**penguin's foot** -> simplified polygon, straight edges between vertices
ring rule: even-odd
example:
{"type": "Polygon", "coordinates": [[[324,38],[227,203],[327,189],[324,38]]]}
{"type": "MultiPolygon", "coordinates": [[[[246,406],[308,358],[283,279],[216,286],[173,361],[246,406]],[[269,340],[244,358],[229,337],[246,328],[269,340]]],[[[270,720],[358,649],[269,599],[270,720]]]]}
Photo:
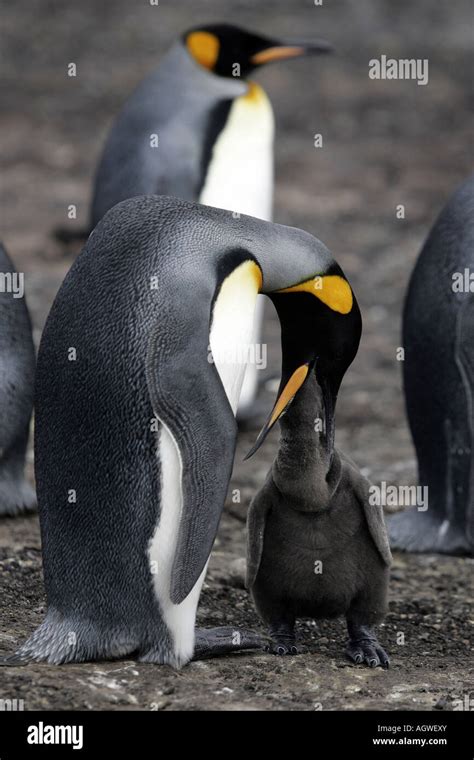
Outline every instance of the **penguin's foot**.
{"type": "Polygon", "coordinates": [[[227,626],[229,627],[219,627],[207,629],[197,628],[195,632],[195,644],[193,660],[199,660],[216,657],[236,652],[247,650],[263,650],[265,645],[265,640],[258,634],[247,629],[240,629],[227,626]]]}
{"type": "Polygon", "coordinates": [[[33,512],[37,506],[36,494],[32,487],[25,481],[18,482],[8,479],[0,480],[0,516],[14,516],[18,514],[33,512]]]}
{"type": "Polygon", "coordinates": [[[416,508],[412,508],[392,515],[387,519],[387,527],[391,548],[409,552],[429,552],[453,555],[473,555],[474,549],[470,544],[466,534],[461,528],[426,511],[420,511],[416,508]]]}
{"type": "Polygon", "coordinates": [[[389,668],[390,661],[388,655],[380,645],[374,632],[371,628],[364,626],[358,626],[352,625],[350,628],[350,638],[346,647],[346,654],[349,659],[356,664],[360,664],[364,663],[372,668],[379,666],[385,669],[389,668]]]}
{"type": "Polygon", "coordinates": [[[279,656],[288,655],[295,655],[299,653],[296,645],[296,641],[293,629],[288,626],[284,627],[272,628],[269,631],[271,638],[271,642],[265,646],[265,650],[271,653],[279,656]]]}
{"type": "Polygon", "coordinates": [[[268,644],[265,647],[265,651],[275,655],[281,656],[286,655],[294,655],[298,654],[298,650],[295,644],[291,644],[287,641],[282,641],[281,639],[277,639],[268,644]]]}

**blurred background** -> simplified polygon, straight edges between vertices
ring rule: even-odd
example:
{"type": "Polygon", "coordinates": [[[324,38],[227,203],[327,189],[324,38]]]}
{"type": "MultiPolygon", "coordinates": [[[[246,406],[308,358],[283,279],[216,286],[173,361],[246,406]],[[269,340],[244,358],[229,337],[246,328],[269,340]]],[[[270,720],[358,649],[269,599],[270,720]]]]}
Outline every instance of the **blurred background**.
{"type": "MultiPolygon", "coordinates": [[[[472,170],[472,7],[469,0],[442,3],[431,0],[327,0],[319,7],[313,1],[159,0],[158,7],[145,0],[86,0],[76,3],[30,0],[27,5],[10,4],[3,8],[1,235],[19,271],[25,272],[26,292],[37,341],[54,296],[80,246],[64,248],[51,237],[53,228],[66,225],[68,204],[78,205],[77,228],[87,226],[92,177],[107,132],[122,103],[185,28],[202,23],[226,21],[274,36],[324,37],[334,45],[336,54],[272,65],[255,74],[272,101],[276,120],[276,174],[275,221],[305,228],[325,242],[350,278],[363,312],[364,330],[360,351],[343,384],[338,408],[337,441],[375,482],[416,483],[416,464],[404,413],[400,364],[396,358],[404,293],[416,257],[432,223],[450,193],[472,170]],[[429,84],[421,87],[413,80],[370,80],[367,62],[383,54],[395,58],[429,58],[429,84]],[[323,148],[314,148],[314,134],[323,134],[323,148]],[[67,65],[77,65],[77,77],[67,77],[67,65]],[[397,205],[405,206],[405,219],[396,219],[397,205]]],[[[472,647],[468,591],[472,560],[398,556],[395,561],[390,614],[382,638],[395,663],[390,675],[358,671],[343,664],[343,623],[301,624],[301,634],[311,656],[277,662],[266,656],[195,665],[178,676],[160,671],[170,695],[155,695],[156,684],[150,671],[140,665],[140,686],[130,678],[114,696],[91,665],[68,668],[59,692],[50,689],[48,667],[38,670],[43,680],[28,693],[31,707],[51,706],[146,707],[156,698],[163,709],[202,707],[313,709],[316,700],[326,709],[338,707],[449,707],[462,691],[465,659],[472,647]],[[405,629],[411,646],[396,646],[396,632],[405,629]],[[215,680],[225,679],[232,692],[218,694],[215,680]],[[316,662],[319,693],[311,675],[316,662]],[[86,685],[77,684],[79,670],[86,685]]],[[[278,434],[276,430],[254,460],[241,462],[256,433],[250,429],[241,435],[231,489],[240,489],[241,502],[227,504],[200,610],[203,625],[231,622],[259,625],[241,582],[245,511],[274,457],[278,434]]],[[[0,581],[1,648],[9,649],[39,622],[43,602],[37,517],[4,521],[0,526],[0,565],[7,570],[0,581]]],[[[264,334],[269,344],[269,365],[262,375],[262,403],[269,410],[273,399],[273,379],[279,372],[278,326],[269,307],[264,334]]],[[[21,691],[22,683],[10,672],[11,687],[21,691]]]]}

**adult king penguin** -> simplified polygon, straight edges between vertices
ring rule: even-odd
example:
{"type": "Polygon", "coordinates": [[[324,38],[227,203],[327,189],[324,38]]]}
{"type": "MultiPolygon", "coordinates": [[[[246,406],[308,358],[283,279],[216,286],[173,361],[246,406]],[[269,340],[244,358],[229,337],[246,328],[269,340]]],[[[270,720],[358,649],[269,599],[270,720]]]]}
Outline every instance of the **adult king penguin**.
{"type": "Polygon", "coordinates": [[[0,444],[0,515],[13,515],[24,510],[33,509],[36,505],[35,493],[24,477],[25,456],[29,432],[29,425],[33,407],[33,398],[35,363],[35,355],[30,318],[24,297],[24,287],[21,283],[20,277],[1,242],[0,244],[0,444]]]}
{"type": "MultiPolygon", "coordinates": [[[[231,476],[237,431],[235,414],[245,367],[241,350],[251,335],[257,293],[281,292],[289,300],[281,308],[283,357],[281,389],[265,434],[287,408],[307,375],[308,365],[315,357],[327,380],[328,403],[333,404],[360,324],[360,314],[349,284],[323,244],[306,232],[242,216],[236,220],[230,212],[166,197],[148,196],[129,200],[115,206],[97,226],[63,282],[47,320],[39,352],[36,389],[36,473],[48,608],[45,620],[14,657],[14,661],[42,660],[57,663],[119,657],[136,653],[140,660],[181,666],[194,656],[225,651],[227,633],[195,631],[196,607],[231,476]]],[[[238,650],[239,634],[232,639],[238,650]]]]}
{"type": "MultiPolygon", "coordinates": [[[[303,42],[287,42],[251,33],[231,25],[222,24],[194,28],[185,33],[164,58],[159,67],[143,81],[125,104],[110,132],[96,174],[91,213],[92,229],[108,210],[118,202],[142,194],[168,195],[269,220],[272,216],[273,194],[273,148],[274,122],[271,104],[263,89],[246,78],[253,70],[268,63],[329,51],[331,47],[325,41],[303,42]]],[[[239,406],[240,415],[247,416],[257,392],[257,367],[252,363],[247,369],[239,406]]],[[[252,344],[259,343],[263,316],[263,299],[258,300],[252,344]]]]}
{"type": "Polygon", "coordinates": [[[268,97],[259,85],[246,79],[253,70],[267,63],[331,50],[327,42],[318,40],[311,42],[286,42],[251,33],[234,26],[222,24],[195,28],[185,33],[162,60],[160,66],[143,81],[127,101],[116,119],[108,136],[96,174],[91,213],[92,229],[108,210],[122,200],[144,194],[168,195],[266,219],[271,218],[273,195],[273,113],[268,97]]]}
{"type": "Polygon", "coordinates": [[[456,191],[440,214],[421,252],[410,281],[403,315],[404,385],[408,417],[417,455],[420,486],[428,486],[428,510],[419,512],[416,507],[396,514],[388,522],[392,547],[412,551],[474,555],[474,175],[456,191]]]}

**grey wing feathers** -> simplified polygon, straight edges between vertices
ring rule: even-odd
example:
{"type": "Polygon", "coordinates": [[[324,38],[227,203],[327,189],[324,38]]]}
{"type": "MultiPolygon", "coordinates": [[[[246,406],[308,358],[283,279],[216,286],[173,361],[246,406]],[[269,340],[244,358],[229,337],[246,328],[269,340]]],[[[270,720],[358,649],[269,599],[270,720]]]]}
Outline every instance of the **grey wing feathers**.
{"type": "Polygon", "coordinates": [[[247,517],[247,562],[246,587],[250,590],[254,585],[257,575],[263,551],[264,537],[266,518],[271,506],[270,501],[265,496],[265,485],[264,488],[255,496],[250,505],[247,517]]]}
{"type": "Polygon", "coordinates": [[[367,521],[368,527],[375,544],[385,564],[390,567],[392,561],[392,557],[384,517],[382,505],[371,505],[367,496],[359,500],[363,507],[367,521]]]}
{"type": "Polygon", "coordinates": [[[236,421],[215,366],[207,361],[207,341],[205,320],[197,320],[191,323],[181,323],[179,332],[168,329],[165,346],[158,339],[151,343],[147,360],[147,382],[153,410],[160,421],[166,426],[173,437],[181,458],[181,479],[182,501],[178,540],[171,578],[170,599],[175,604],[181,603],[194,587],[206,565],[217,531],[232,471],[237,431],[236,421]],[[188,346],[193,339],[195,347],[191,364],[188,346]],[[166,362],[159,357],[162,351],[166,351],[166,362]]]}
{"type": "Polygon", "coordinates": [[[346,465],[350,467],[354,490],[364,512],[369,530],[373,540],[385,564],[390,567],[392,561],[392,556],[384,518],[383,507],[380,505],[370,503],[370,483],[360,472],[356,464],[348,457],[340,452],[341,457],[346,465]]]}

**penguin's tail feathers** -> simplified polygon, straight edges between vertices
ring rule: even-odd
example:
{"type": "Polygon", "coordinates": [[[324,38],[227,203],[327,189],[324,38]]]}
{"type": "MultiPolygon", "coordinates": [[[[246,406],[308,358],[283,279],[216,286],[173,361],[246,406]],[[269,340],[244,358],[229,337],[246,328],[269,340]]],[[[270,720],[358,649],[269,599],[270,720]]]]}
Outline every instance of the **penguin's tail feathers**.
{"type": "Polygon", "coordinates": [[[89,237],[91,230],[90,228],[79,228],[57,227],[52,230],[52,235],[59,243],[68,244],[78,242],[84,242],[89,237]]]}
{"type": "Polygon", "coordinates": [[[33,661],[19,655],[19,653],[14,653],[13,655],[9,655],[0,657],[0,667],[17,667],[24,666],[33,661]]]}
{"type": "Polygon", "coordinates": [[[137,643],[134,637],[118,636],[106,631],[101,631],[83,621],[68,619],[55,610],[50,609],[41,625],[37,628],[26,642],[13,654],[0,659],[0,666],[20,666],[35,662],[44,662],[55,665],[91,661],[101,659],[116,659],[132,653],[137,647],[137,643]]]}
{"type": "Polygon", "coordinates": [[[78,645],[78,635],[74,626],[65,620],[61,621],[55,620],[57,613],[48,613],[44,621],[33,633],[30,637],[15,653],[0,660],[0,665],[7,666],[20,666],[35,662],[46,662],[52,664],[60,664],[77,661],[82,661],[86,658],[78,645]]]}

